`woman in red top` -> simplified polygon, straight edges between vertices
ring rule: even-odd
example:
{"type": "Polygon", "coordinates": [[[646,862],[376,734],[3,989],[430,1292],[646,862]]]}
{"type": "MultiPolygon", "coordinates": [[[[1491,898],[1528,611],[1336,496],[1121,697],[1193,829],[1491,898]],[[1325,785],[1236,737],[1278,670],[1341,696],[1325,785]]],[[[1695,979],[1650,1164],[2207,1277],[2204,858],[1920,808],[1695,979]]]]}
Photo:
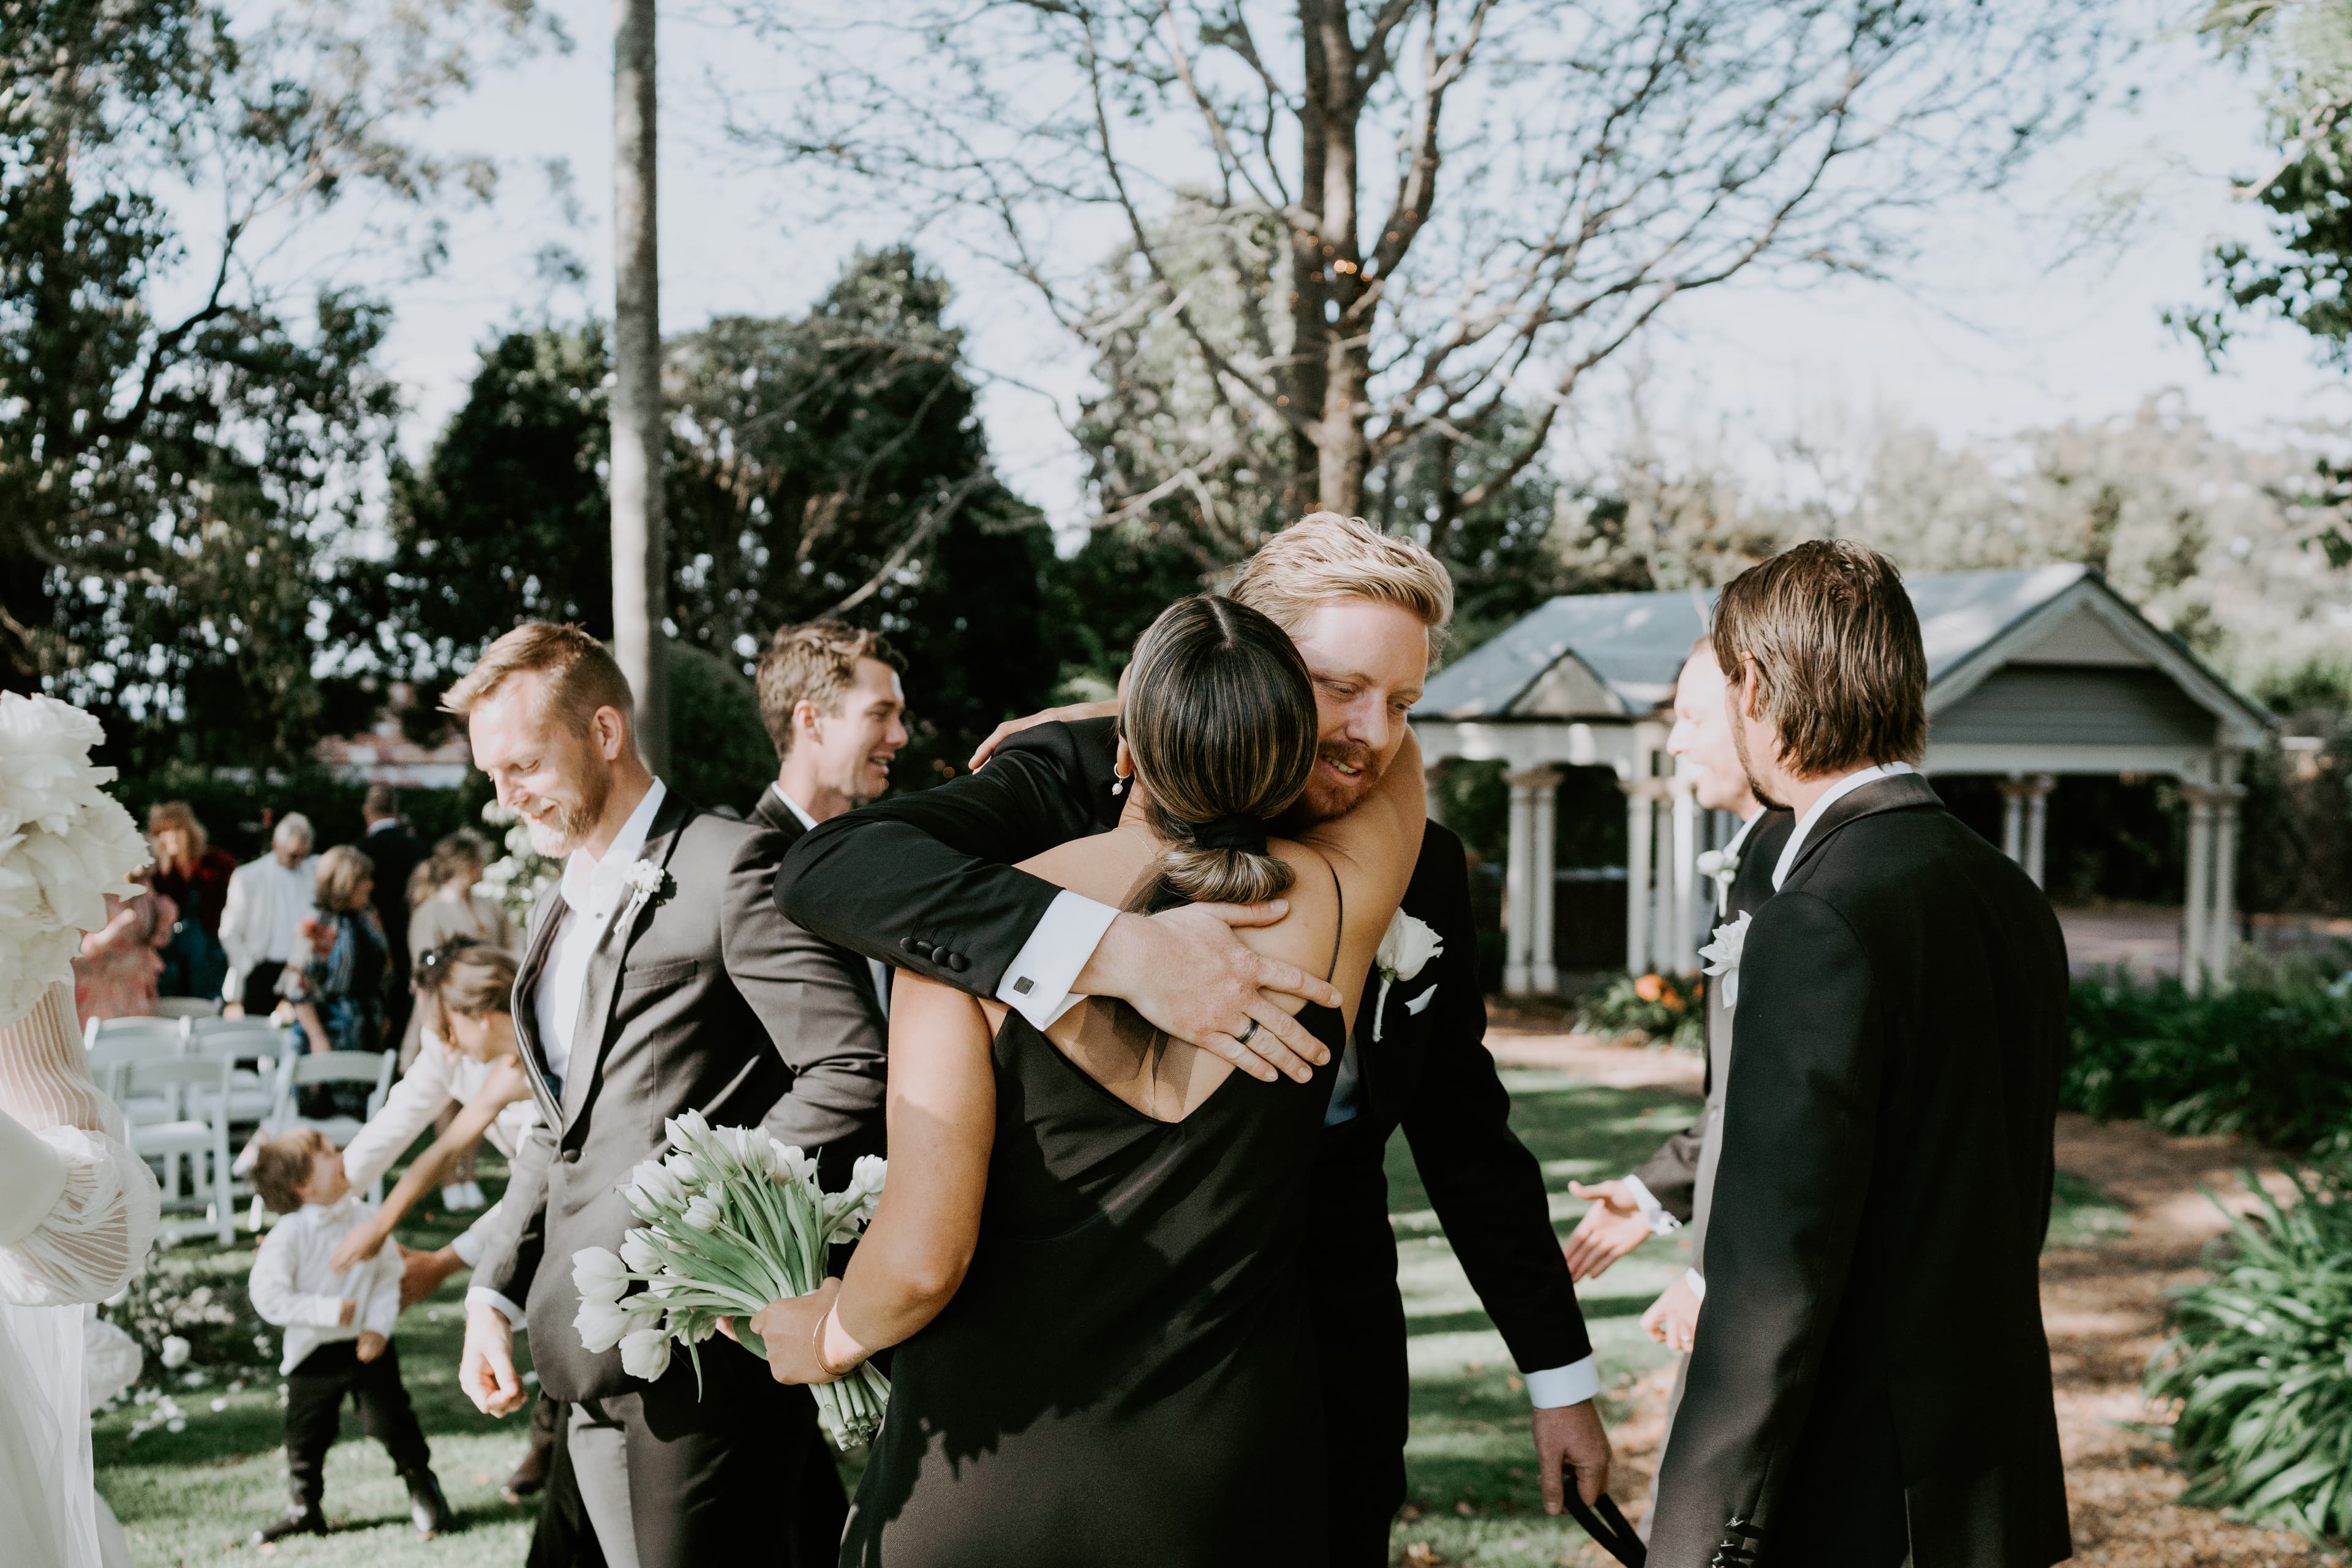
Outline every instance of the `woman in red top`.
{"type": "Polygon", "coordinates": [[[148,831],[155,860],[151,887],[176,907],[178,918],[163,950],[164,968],[158,987],[160,995],[218,996],[226,970],[226,958],[218,937],[229,879],[236,867],[236,858],[225,849],[210,847],[205,830],[186,802],[170,801],[154,804],[149,812],[148,831]]]}

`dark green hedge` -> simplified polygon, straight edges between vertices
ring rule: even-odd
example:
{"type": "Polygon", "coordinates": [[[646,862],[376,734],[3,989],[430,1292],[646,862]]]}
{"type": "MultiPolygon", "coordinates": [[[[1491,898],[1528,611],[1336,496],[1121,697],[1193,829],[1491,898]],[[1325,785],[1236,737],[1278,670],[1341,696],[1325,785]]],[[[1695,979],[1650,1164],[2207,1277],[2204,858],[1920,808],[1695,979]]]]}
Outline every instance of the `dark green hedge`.
{"type": "Polygon", "coordinates": [[[2294,1152],[2352,1148],[2352,986],[2322,979],[2316,971],[2255,966],[2229,987],[2192,995],[2176,980],[2148,982],[2106,974],[2075,982],[2070,1000],[2071,1049],[2061,1089],[2063,1105],[2104,1120],[2141,1119],[2179,1132],[2233,1134],[2294,1152]]]}

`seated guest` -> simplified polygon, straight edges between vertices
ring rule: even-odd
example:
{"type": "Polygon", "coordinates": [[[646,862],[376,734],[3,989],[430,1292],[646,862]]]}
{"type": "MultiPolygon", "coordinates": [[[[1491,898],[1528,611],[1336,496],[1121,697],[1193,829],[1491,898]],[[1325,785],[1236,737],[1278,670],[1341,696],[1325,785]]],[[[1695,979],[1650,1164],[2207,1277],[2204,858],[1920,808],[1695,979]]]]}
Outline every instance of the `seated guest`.
{"type": "Polygon", "coordinates": [[[347,1397],[357,1405],[362,1431],[385,1444],[409,1491],[412,1522],[426,1538],[451,1528],[455,1520],[430,1466],[430,1452],[401,1379],[393,1331],[400,1307],[401,1265],[396,1254],[383,1254],[354,1268],[337,1270],[329,1258],[347,1232],[368,1217],[371,1207],[353,1195],[341,1156],[321,1132],[305,1127],[261,1144],[253,1167],[254,1188],[273,1211],[286,1217],[264,1237],[250,1276],[250,1299],[262,1319],[285,1329],[280,1369],[287,1381],[286,1444],[291,1506],[282,1517],[254,1534],[257,1547],[294,1534],[327,1532],[321,1508],[324,1459],[338,1435],[341,1408],[347,1397]]]}
{"type": "Polygon", "coordinates": [[[147,829],[155,865],[152,885],[155,894],[171,902],[177,913],[161,921],[171,939],[163,951],[165,968],[157,986],[160,996],[221,997],[227,962],[220,939],[229,882],[238,867],[228,850],[210,846],[205,826],[184,801],[166,801],[150,807],[147,829]]]}

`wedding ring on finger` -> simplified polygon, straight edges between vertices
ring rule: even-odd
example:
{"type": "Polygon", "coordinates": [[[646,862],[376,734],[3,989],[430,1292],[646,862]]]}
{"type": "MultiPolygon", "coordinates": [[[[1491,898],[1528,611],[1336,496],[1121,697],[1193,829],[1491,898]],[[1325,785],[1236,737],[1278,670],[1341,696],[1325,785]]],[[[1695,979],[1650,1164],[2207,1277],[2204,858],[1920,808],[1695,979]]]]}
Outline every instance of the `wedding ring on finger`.
{"type": "Polygon", "coordinates": [[[1237,1044],[1246,1047],[1260,1028],[1260,1022],[1253,1016],[1244,1030],[1234,1037],[1237,1044]]]}

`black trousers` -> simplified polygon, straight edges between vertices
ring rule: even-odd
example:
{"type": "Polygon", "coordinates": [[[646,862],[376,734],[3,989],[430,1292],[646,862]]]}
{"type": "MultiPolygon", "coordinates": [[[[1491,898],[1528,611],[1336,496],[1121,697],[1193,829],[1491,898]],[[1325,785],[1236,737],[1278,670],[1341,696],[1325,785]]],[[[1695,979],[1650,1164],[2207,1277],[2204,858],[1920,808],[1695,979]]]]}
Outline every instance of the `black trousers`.
{"type": "Polygon", "coordinates": [[[338,1341],[319,1347],[289,1374],[286,1428],[289,1493],[296,1509],[315,1510],[323,1495],[323,1460],[338,1436],[341,1406],[347,1395],[357,1406],[362,1432],[383,1444],[403,1477],[428,1471],[431,1454],[401,1380],[396,1344],[388,1343],[381,1356],[372,1363],[360,1363],[354,1341],[338,1341]]]}
{"type": "Polygon", "coordinates": [[[1324,1131],[1305,1253],[1321,1374],[1324,1414],[1328,1561],[1332,1568],[1381,1568],[1390,1562],[1391,1524],[1406,1497],[1404,1450],[1408,1434],[1410,1385],[1405,1317],[1398,1286],[1396,1245],[1389,1217],[1383,1158],[1386,1129],[1362,1117],[1324,1131]]]}
{"type": "Polygon", "coordinates": [[[284,962],[263,960],[255,963],[244,979],[240,1002],[247,1017],[267,1019],[275,1009],[278,1001],[277,987],[285,967],[284,962]]]}
{"type": "Polygon", "coordinates": [[[703,1568],[724,1560],[788,1568],[830,1568],[838,1562],[848,1504],[829,1443],[818,1426],[814,1398],[806,1388],[776,1384],[764,1362],[721,1338],[700,1346],[703,1388],[698,1399],[693,1369],[681,1352],[661,1381],[619,1395],[580,1402],[596,1424],[620,1429],[626,1479],[575,1470],[580,1490],[625,1484],[639,1568],[703,1568]]]}

